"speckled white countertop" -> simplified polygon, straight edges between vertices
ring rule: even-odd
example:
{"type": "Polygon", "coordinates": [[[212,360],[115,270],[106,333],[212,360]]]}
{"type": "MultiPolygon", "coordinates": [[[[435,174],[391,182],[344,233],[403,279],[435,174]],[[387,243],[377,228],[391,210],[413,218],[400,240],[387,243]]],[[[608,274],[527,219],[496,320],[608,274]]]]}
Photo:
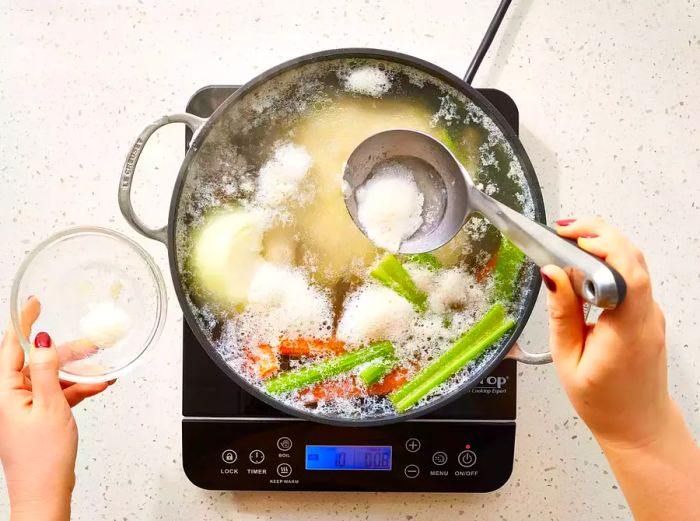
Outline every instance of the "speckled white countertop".
{"type": "MultiPolygon", "coordinates": [[[[144,1],[95,2],[26,0],[20,2],[0,1],[0,86],[2,138],[0,142],[0,309],[6,310],[12,275],[28,249],[51,233],[77,223],[109,226],[133,236],[153,253],[164,272],[167,268],[165,249],[136,235],[123,221],[116,204],[117,179],[127,148],[145,123],[167,112],[182,111],[189,96],[201,85],[241,82],[284,60],[316,50],[348,46],[369,46],[405,52],[434,62],[462,75],[495,8],[496,0],[320,2],[311,0],[253,2],[171,1],[154,8],[144,1]]],[[[571,2],[516,0],[474,84],[507,90],[520,106],[522,138],[541,180],[550,218],[601,214],[622,226],[647,253],[657,295],[668,315],[671,390],[682,406],[695,433],[700,435],[700,362],[698,314],[700,287],[698,224],[700,220],[700,97],[700,5],[694,0],[622,3],[609,1],[571,2]]],[[[182,471],[180,455],[181,313],[170,288],[170,312],[156,360],[76,411],[81,434],[73,515],[75,520],[366,520],[491,520],[630,519],[629,512],[597,446],[568,403],[550,367],[520,368],[516,462],[511,480],[496,493],[473,495],[207,492],[190,485],[182,471]]],[[[154,224],[164,222],[170,189],[182,154],[182,129],[175,125],[162,131],[146,153],[135,188],[137,209],[154,224]]],[[[522,338],[533,351],[546,345],[545,322],[541,303],[522,338]]],[[[0,517],[6,518],[8,509],[5,494],[0,499],[0,517]]]]}

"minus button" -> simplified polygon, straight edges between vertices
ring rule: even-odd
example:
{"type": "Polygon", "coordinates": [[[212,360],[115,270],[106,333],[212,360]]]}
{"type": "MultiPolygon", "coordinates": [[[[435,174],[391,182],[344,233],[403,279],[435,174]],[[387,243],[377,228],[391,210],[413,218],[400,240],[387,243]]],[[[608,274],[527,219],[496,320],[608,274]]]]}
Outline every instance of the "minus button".
{"type": "Polygon", "coordinates": [[[414,479],[418,477],[420,473],[420,470],[418,466],[414,464],[412,464],[405,467],[404,472],[405,476],[410,479],[414,479]]]}

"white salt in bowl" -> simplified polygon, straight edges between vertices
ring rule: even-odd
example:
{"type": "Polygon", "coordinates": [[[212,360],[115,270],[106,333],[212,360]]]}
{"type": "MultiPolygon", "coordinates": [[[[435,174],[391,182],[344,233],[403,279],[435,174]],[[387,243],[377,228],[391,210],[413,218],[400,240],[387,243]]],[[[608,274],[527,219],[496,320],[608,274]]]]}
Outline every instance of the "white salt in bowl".
{"type": "Polygon", "coordinates": [[[164,282],[160,271],[150,255],[140,246],[124,235],[107,229],[94,227],[79,227],[60,232],[38,245],[23,262],[13,282],[10,301],[12,323],[25,353],[30,353],[35,335],[42,330],[48,333],[59,351],[60,366],[59,377],[68,382],[91,383],[109,381],[121,376],[138,365],[159,337],[166,316],[167,300],[164,282]],[[21,322],[22,308],[32,295],[41,302],[41,312],[28,335],[23,332],[21,322]]]}

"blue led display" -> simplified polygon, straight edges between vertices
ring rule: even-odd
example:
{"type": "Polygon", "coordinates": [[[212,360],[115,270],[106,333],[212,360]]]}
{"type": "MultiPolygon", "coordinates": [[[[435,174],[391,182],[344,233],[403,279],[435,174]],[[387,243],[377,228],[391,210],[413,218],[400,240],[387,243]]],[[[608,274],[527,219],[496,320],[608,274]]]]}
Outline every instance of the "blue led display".
{"type": "Polygon", "coordinates": [[[306,462],[305,466],[307,470],[391,470],[392,462],[392,446],[338,446],[316,445],[306,445],[306,462]]]}

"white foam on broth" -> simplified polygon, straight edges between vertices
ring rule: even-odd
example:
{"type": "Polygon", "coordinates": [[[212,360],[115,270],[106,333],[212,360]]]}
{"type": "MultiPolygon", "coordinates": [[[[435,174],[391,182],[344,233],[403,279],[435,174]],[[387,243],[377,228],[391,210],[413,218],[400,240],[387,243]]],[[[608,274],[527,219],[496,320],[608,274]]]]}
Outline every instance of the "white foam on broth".
{"type": "Polygon", "coordinates": [[[355,192],[357,203],[357,218],[370,239],[377,245],[392,252],[398,251],[404,240],[412,236],[423,224],[423,212],[424,196],[416,184],[413,171],[403,163],[395,160],[381,163],[374,168],[372,174],[355,192]]]}

